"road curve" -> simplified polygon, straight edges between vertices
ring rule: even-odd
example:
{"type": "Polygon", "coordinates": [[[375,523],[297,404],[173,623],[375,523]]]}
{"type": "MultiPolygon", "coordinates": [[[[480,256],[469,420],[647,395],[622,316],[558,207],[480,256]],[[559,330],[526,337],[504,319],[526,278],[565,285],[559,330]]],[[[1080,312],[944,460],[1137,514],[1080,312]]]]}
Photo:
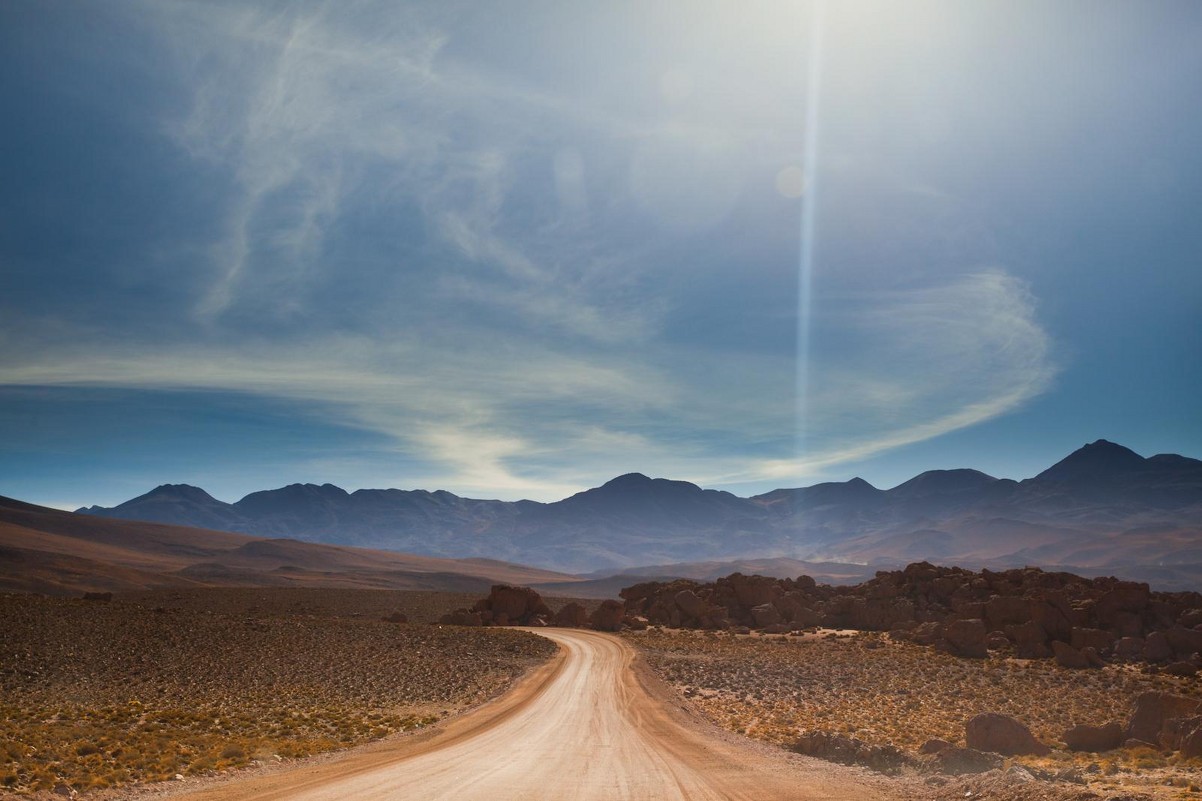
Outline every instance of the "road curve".
{"type": "Polygon", "coordinates": [[[854,771],[792,756],[724,734],[690,715],[643,670],[634,669],[635,651],[619,638],[594,632],[566,629],[541,629],[536,632],[560,644],[560,654],[504,696],[425,735],[395,739],[322,764],[309,764],[297,769],[225,782],[185,797],[197,801],[328,801],[385,799],[479,801],[621,801],[718,800],[775,801],[779,799],[880,799],[878,790],[859,781],[854,771]]]}

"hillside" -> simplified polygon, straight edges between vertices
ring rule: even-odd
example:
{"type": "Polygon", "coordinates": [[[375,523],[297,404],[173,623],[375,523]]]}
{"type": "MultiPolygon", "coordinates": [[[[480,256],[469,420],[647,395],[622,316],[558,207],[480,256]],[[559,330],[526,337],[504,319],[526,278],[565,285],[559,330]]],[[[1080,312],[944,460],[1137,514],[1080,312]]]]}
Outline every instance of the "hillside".
{"type": "Polygon", "coordinates": [[[95,591],[122,591],[213,586],[326,587],[477,592],[497,582],[550,586],[574,580],[569,575],[482,559],[455,560],[280,539],[263,539],[240,534],[173,525],[111,519],[54,510],[0,497],[0,591],[38,592],[53,595],[95,591]]]}

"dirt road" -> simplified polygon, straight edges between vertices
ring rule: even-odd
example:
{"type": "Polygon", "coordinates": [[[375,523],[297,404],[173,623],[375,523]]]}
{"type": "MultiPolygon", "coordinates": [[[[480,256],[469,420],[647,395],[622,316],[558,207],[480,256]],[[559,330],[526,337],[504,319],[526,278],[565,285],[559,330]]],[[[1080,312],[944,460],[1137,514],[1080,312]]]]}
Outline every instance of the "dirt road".
{"type": "Polygon", "coordinates": [[[553,629],[536,632],[559,643],[562,653],[504,696],[427,734],[381,743],[328,762],[262,776],[233,780],[184,797],[201,801],[232,801],[377,799],[491,801],[526,799],[577,801],[746,799],[752,801],[787,799],[871,799],[883,797],[855,771],[801,758],[720,732],[681,708],[679,700],[634,664],[634,650],[617,637],[579,630],[553,629]]]}

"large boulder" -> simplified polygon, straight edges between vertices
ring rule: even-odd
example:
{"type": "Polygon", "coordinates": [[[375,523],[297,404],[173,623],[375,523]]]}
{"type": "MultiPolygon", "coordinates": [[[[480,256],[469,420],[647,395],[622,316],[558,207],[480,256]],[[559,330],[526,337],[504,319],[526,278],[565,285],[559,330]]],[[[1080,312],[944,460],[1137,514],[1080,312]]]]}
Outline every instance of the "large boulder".
{"type": "Polygon", "coordinates": [[[986,643],[987,631],[984,623],[981,619],[951,620],[944,629],[944,638],[949,645],[952,653],[960,656],[976,658],[985,658],[987,654],[987,647],[986,643]]]}
{"type": "Polygon", "coordinates": [[[673,599],[676,605],[687,619],[698,620],[703,616],[706,610],[706,603],[691,589],[686,589],[677,593],[673,599]]]}
{"type": "Polygon", "coordinates": [[[1144,692],[1137,697],[1135,709],[1124,731],[1125,738],[1151,743],[1157,743],[1168,722],[1176,718],[1187,718],[1202,714],[1202,700],[1160,692],[1144,692]]]}
{"type": "Polygon", "coordinates": [[[1097,753],[1116,749],[1121,745],[1124,739],[1122,726],[1116,722],[1111,722],[1103,726],[1094,726],[1082,724],[1075,726],[1064,733],[1063,739],[1068,749],[1072,751],[1097,753]]]}
{"type": "Polygon", "coordinates": [[[771,602],[784,593],[778,579],[758,575],[746,576],[740,573],[736,573],[729,576],[727,580],[738,604],[747,609],[771,602]]]}
{"type": "Polygon", "coordinates": [[[1120,613],[1138,614],[1144,611],[1151,597],[1150,588],[1147,583],[1125,582],[1118,582],[1108,591],[1104,593],[1096,600],[1093,611],[1103,628],[1122,628],[1119,618],[1120,613]]]}
{"type": "Polygon", "coordinates": [[[1185,718],[1175,718],[1166,722],[1165,728],[1160,737],[1160,744],[1167,748],[1180,751],[1180,755],[1184,758],[1191,758],[1202,757],[1202,715],[1185,718]]]}
{"type": "Polygon", "coordinates": [[[1193,654],[1202,652],[1202,631],[1180,627],[1175,627],[1165,631],[1166,638],[1175,655],[1179,658],[1190,658],[1193,654]]]}
{"type": "Polygon", "coordinates": [[[1100,654],[1106,654],[1112,652],[1116,641],[1114,635],[1107,631],[1099,629],[1080,627],[1074,627],[1071,632],[1070,646],[1079,650],[1089,647],[1093,648],[1100,654]]]}
{"type": "Polygon", "coordinates": [[[1072,669],[1085,669],[1091,667],[1090,660],[1083,652],[1066,643],[1056,640],[1051,643],[1054,658],[1061,667],[1072,669]]]}
{"type": "Polygon", "coordinates": [[[589,619],[587,611],[583,605],[573,601],[566,604],[556,613],[553,619],[554,625],[561,627],[565,627],[582,628],[588,625],[589,619]]]}
{"type": "Polygon", "coordinates": [[[1046,631],[1037,623],[1033,621],[1028,621],[1022,624],[1010,625],[1005,628],[1005,634],[1015,643],[1016,655],[1020,658],[1046,658],[1052,654],[1047,644],[1048,637],[1046,631]]]}
{"type": "Polygon", "coordinates": [[[590,622],[595,630],[615,632],[621,630],[625,613],[625,606],[623,602],[614,600],[605,600],[591,615],[590,622]]]}
{"type": "Polygon", "coordinates": [[[1037,740],[1026,726],[1013,717],[997,713],[982,713],[970,719],[966,725],[966,743],[969,748],[1011,756],[1020,755],[1045,755],[1050,752],[1050,748],[1037,740]]]}
{"type": "Polygon", "coordinates": [[[528,624],[534,617],[539,616],[550,619],[552,614],[537,591],[529,588],[509,585],[493,585],[488,598],[476,605],[485,607],[477,611],[491,611],[495,619],[503,616],[511,625],[528,624]]]}
{"type": "Polygon", "coordinates": [[[751,611],[756,627],[763,628],[774,626],[782,622],[782,616],[777,607],[770,603],[766,603],[753,607],[751,611]]]}
{"type": "Polygon", "coordinates": [[[1143,657],[1146,662],[1165,662],[1171,659],[1173,655],[1173,649],[1165,633],[1158,631],[1154,631],[1147,636],[1144,641],[1143,657]]]}
{"type": "Polygon", "coordinates": [[[780,611],[782,620],[797,624],[797,628],[807,628],[818,624],[819,616],[808,604],[807,600],[801,592],[791,591],[775,599],[772,604],[780,611]]]}
{"type": "Polygon", "coordinates": [[[1014,596],[994,596],[985,602],[984,611],[985,618],[990,628],[994,630],[999,630],[1009,625],[1017,625],[1027,622],[1030,618],[1029,604],[1026,599],[1014,596]]]}
{"type": "Polygon", "coordinates": [[[1030,606],[1031,620],[1039,625],[1046,633],[1049,639],[1058,639],[1067,641],[1071,638],[1072,622],[1070,615],[1071,609],[1063,596],[1058,592],[1046,594],[1042,600],[1032,601],[1030,606]]]}

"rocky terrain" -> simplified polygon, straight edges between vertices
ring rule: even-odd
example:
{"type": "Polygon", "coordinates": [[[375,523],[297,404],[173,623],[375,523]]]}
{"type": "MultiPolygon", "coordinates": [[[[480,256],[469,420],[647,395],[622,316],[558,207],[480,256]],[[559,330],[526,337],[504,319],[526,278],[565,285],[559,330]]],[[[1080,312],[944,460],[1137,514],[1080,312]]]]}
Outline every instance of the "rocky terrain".
{"type": "Polygon", "coordinates": [[[637,628],[638,624],[625,615],[623,602],[610,599],[600,601],[569,600],[558,604],[558,611],[553,612],[537,591],[530,588],[507,585],[494,585],[487,597],[478,600],[469,608],[459,608],[441,617],[439,622],[448,625],[475,627],[480,626],[512,626],[589,628],[601,631],[617,632],[625,628],[637,628]]]}
{"type": "Polygon", "coordinates": [[[1082,739],[1082,724],[1100,730],[1114,722],[1121,738],[1157,740],[1168,714],[1199,715],[1199,711],[1165,709],[1158,699],[1172,696],[1202,708],[1202,688],[1197,681],[1131,665],[1111,665],[1089,672],[1068,670],[1049,660],[1024,660],[997,655],[971,660],[874,633],[820,631],[798,636],[652,629],[622,635],[640,648],[651,669],[723,728],[824,758],[870,766],[912,781],[923,797],[1020,799],[1126,797],[1197,798],[1202,786],[1202,752],[1191,756],[1150,741],[1098,752],[1068,749],[1099,746],[1082,739]],[[999,713],[1017,721],[1036,747],[1012,749],[971,730],[970,721],[983,713],[999,713]]]}
{"type": "Polygon", "coordinates": [[[0,594],[0,794],[91,789],[205,773],[336,749],[427,724],[496,694],[530,666],[548,658],[556,649],[549,641],[521,632],[496,628],[454,629],[425,623],[473,596],[354,590],[207,589],[182,591],[166,590],[90,600],[0,594]]]}
{"type": "Polygon", "coordinates": [[[628,615],[642,617],[652,624],[714,630],[755,628],[774,634],[820,627],[889,632],[890,638],[928,645],[955,655],[982,658],[992,651],[1021,658],[1053,658],[1064,667],[1084,669],[1103,666],[1107,661],[1152,663],[1180,676],[1194,676],[1202,664],[1202,594],[1153,592],[1148,585],[1109,578],[1086,579],[1076,575],[1030,568],[1001,571],[972,571],[917,562],[899,571],[880,572],[872,580],[850,587],[819,586],[810,578],[784,579],[736,574],[707,583],[684,580],[640,583],[621,590],[628,615]]]}

